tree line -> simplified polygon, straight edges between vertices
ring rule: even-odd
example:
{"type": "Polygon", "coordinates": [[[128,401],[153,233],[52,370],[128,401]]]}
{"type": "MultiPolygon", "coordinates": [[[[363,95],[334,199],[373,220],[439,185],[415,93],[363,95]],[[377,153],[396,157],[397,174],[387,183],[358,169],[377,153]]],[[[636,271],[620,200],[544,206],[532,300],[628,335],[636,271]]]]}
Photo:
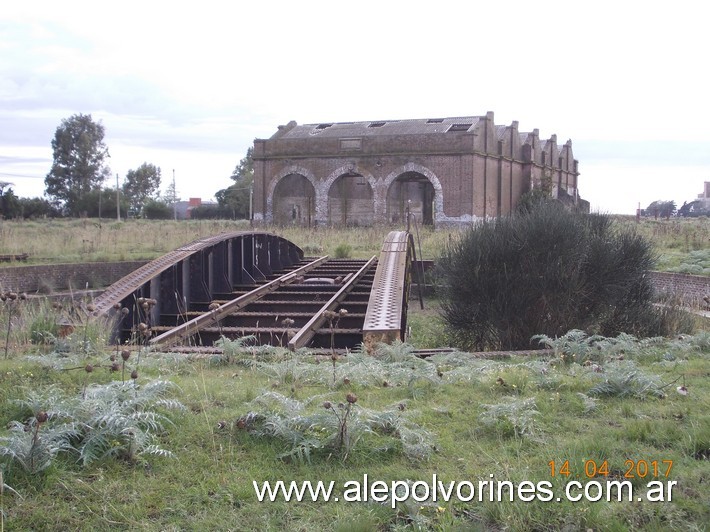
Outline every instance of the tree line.
{"type": "MultiPolygon", "coordinates": [[[[167,219],[174,217],[174,205],[180,200],[172,183],[162,196],[160,191],[162,172],[159,166],[146,162],[127,172],[122,185],[110,186],[112,175],[108,165],[109,151],[104,139],[105,129],[102,123],[94,121],[90,114],[76,114],[61,121],[52,140],[53,163],[44,180],[45,188],[44,197],[24,198],[16,196],[10,182],[0,182],[0,218],[70,217],[112,217],[119,213],[124,218],[131,216],[158,219],[167,219]]],[[[253,180],[252,148],[248,149],[246,156],[237,164],[231,176],[234,184],[215,193],[217,205],[200,207],[192,210],[191,218],[245,218],[249,216],[250,190],[253,180]]]]}
{"type": "Polygon", "coordinates": [[[691,217],[710,216],[710,210],[704,201],[698,199],[685,203],[678,209],[674,200],[656,200],[650,203],[646,208],[641,210],[640,215],[657,219],[662,218],[668,219],[673,216],[684,217],[691,217]]]}

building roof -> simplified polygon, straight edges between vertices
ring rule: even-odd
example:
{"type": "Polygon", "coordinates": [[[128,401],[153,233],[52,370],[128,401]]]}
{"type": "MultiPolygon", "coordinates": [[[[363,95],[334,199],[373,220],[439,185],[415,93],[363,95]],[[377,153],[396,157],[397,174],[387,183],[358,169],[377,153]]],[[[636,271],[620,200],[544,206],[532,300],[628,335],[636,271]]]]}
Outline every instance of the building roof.
{"type": "Polygon", "coordinates": [[[445,133],[450,131],[465,132],[471,132],[475,127],[485,116],[469,117],[459,117],[373,121],[305,124],[300,125],[293,122],[286,126],[281,126],[278,132],[270,138],[274,139],[291,139],[321,137],[352,137],[423,134],[445,133]]]}

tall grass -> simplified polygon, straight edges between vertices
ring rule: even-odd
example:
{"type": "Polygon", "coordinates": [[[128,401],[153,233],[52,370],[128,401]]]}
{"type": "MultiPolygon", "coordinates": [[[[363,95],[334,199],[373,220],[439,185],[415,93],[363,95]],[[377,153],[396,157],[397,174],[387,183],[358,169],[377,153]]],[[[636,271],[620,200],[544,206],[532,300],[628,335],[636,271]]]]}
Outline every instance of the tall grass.
{"type": "MultiPolygon", "coordinates": [[[[252,229],[248,221],[211,220],[173,221],[128,220],[120,222],[105,217],[104,219],[86,219],[15,221],[0,221],[0,254],[30,253],[29,263],[47,263],[152,259],[195,239],[227,231],[247,231],[252,229]]],[[[628,217],[615,217],[615,222],[621,226],[632,226],[653,243],[659,258],[658,268],[664,271],[682,264],[693,250],[710,250],[710,218],[660,220],[643,220],[639,223],[628,217]]],[[[307,255],[328,254],[335,257],[337,247],[345,242],[352,248],[351,256],[355,258],[368,258],[380,251],[385,235],[391,230],[403,230],[403,226],[378,226],[354,228],[339,228],[323,227],[311,228],[266,226],[259,229],[276,233],[292,241],[304,249],[307,255]]],[[[420,231],[423,259],[436,259],[441,255],[448,241],[460,234],[461,228],[447,227],[438,228],[424,227],[420,231]]]]}
{"type": "MultiPolygon", "coordinates": [[[[213,220],[171,221],[128,220],[119,223],[114,220],[83,219],[69,220],[0,221],[0,254],[15,254],[28,253],[30,258],[27,264],[38,263],[84,262],[153,259],[196,239],[228,231],[250,231],[253,227],[246,221],[213,220]]],[[[323,227],[313,228],[260,226],[253,229],[273,232],[292,241],[304,249],[307,255],[326,254],[336,257],[338,247],[346,243],[351,248],[348,254],[354,258],[367,258],[379,253],[386,235],[391,230],[404,227],[377,226],[358,228],[337,228],[323,227]]],[[[449,234],[458,230],[436,231],[425,227],[420,233],[424,258],[433,259],[439,255],[449,234]]]]}

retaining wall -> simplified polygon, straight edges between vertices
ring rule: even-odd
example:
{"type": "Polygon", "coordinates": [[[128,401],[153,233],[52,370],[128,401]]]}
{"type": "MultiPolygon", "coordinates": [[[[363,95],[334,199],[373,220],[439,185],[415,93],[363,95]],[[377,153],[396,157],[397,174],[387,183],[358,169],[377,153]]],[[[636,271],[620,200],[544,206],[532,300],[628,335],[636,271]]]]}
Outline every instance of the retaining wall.
{"type": "Polygon", "coordinates": [[[71,264],[34,265],[6,267],[0,268],[0,290],[11,290],[19,292],[36,293],[51,293],[55,291],[76,290],[82,290],[86,288],[98,288],[107,286],[147,263],[149,261],[127,261],[125,262],[98,262],[71,264]]]}
{"type": "MultiPolygon", "coordinates": [[[[32,293],[50,293],[57,291],[85,289],[88,283],[89,288],[99,288],[106,287],[150,261],[127,261],[125,262],[104,262],[69,264],[37,265],[5,267],[0,268],[0,290],[11,290],[32,293]]],[[[648,272],[656,293],[674,294],[687,303],[696,306],[708,306],[703,298],[710,295],[710,277],[684,274],[660,272],[648,272]]]]}
{"type": "Polygon", "coordinates": [[[687,304],[694,306],[708,306],[708,303],[702,299],[710,294],[710,277],[684,274],[661,272],[649,272],[650,278],[655,291],[660,294],[669,294],[674,295],[680,298],[687,304]]]}

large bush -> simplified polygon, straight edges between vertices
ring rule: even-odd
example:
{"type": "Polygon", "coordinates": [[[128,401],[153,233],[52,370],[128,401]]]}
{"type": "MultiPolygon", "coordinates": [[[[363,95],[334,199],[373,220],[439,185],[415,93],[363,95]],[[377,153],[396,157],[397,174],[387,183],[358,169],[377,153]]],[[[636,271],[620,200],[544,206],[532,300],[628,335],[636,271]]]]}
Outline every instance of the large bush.
{"type": "Polygon", "coordinates": [[[665,322],[651,303],[653,291],[646,273],[655,264],[651,244],[636,233],[616,227],[608,215],[569,212],[556,201],[538,201],[510,216],[483,222],[473,227],[449,244],[440,262],[440,275],[443,287],[442,312],[452,337],[459,347],[470,349],[517,349],[530,347],[530,338],[537,333],[552,337],[559,336],[574,328],[613,337],[620,332],[643,335],[664,333],[665,322]]]}
{"type": "Polygon", "coordinates": [[[152,199],[148,199],[144,205],[142,214],[146,219],[159,220],[172,219],[174,216],[174,212],[172,207],[161,201],[152,199]]]}

